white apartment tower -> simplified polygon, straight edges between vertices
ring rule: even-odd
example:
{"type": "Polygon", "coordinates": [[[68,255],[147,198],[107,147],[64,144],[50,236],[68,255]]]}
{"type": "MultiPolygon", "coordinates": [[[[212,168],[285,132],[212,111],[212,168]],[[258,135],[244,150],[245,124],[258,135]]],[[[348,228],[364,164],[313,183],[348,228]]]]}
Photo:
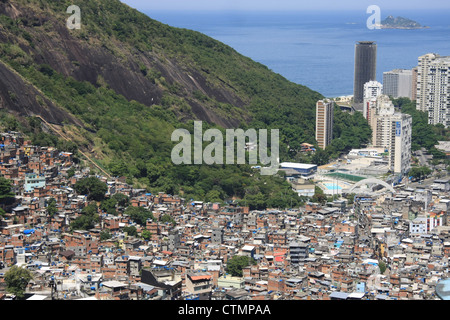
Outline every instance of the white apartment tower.
{"type": "Polygon", "coordinates": [[[391,167],[394,173],[398,173],[405,174],[410,170],[411,164],[411,142],[412,122],[412,118],[410,115],[401,113],[395,113],[392,118],[392,130],[393,135],[395,131],[395,136],[392,140],[391,144],[391,148],[389,152],[390,158],[391,156],[390,163],[391,167]]]}
{"type": "Polygon", "coordinates": [[[436,59],[439,55],[432,53],[427,54],[423,55],[418,58],[417,77],[416,109],[426,112],[427,111],[427,96],[428,76],[430,63],[436,59]]]}
{"type": "Polygon", "coordinates": [[[428,113],[428,123],[433,124],[443,124],[446,128],[450,126],[450,56],[442,56],[433,53],[429,53],[419,57],[417,71],[417,84],[416,107],[417,109],[428,113]]]}
{"type": "Polygon", "coordinates": [[[405,97],[412,99],[412,83],[413,71],[410,69],[394,69],[394,70],[383,73],[383,94],[390,96],[394,98],[405,97]]]}
{"type": "Polygon", "coordinates": [[[319,147],[324,150],[331,142],[332,138],[333,127],[334,107],[334,102],[330,100],[327,99],[323,100],[319,100],[316,104],[316,128],[315,137],[319,147]]]}
{"type": "Polygon", "coordinates": [[[376,100],[376,107],[372,119],[369,123],[372,129],[372,144],[376,147],[385,148],[383,149],[389,150],[389,146],[391,145],[392,136],[391,129],[391,118],[395,113],[395,108],[388,96],[384,95],[380,95],[376,100]]]}
{"type": "Polygon", "coordinates": [[[364,118],[368,120],[369,124],[371,120],[371,114],[372,114],[375,107],[376,107],[376,103],[377,97],[381,95],[383,89],[383,85],[377,81],[369,81],[364,84],[364,93],[363,110],[363,114],[364,118]]]}
{"type": "Polygon", "coordinates": [[[428,81],[427,85],[426,106],[428,113],[428,122],[433,125],[438,123],[443,124],[446,128],[450,126],[450,57],[439,57],[430,62],[428,69],[428,81]]]}
{"type": "Polygon", "coordinates": [[[371,122],[370,123],[372,130],[372,144],[376,147],[382,147],[389,153],[388,162],[390,169],[395,173],[406,174],[410,170],[411,149],[412,116],[395,111],[395,108],[388,96],[382,95],[377,98],[376,109],[371,122]]]}

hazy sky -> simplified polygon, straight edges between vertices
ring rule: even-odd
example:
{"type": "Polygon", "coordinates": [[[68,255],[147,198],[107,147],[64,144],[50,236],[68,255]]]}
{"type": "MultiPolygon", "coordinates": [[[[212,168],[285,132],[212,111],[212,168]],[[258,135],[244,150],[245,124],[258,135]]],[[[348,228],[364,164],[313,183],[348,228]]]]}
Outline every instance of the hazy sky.
{"type": "Polygon", "coordinates": [[[403,10],[426,9],[450,9],[450,1],[442,0],[343,0],[254,0],[120,0],[139,11],[158,10],[256,10],[350,10],[366,10],[369,5],[378,5],[383,10],[403,10]]]}

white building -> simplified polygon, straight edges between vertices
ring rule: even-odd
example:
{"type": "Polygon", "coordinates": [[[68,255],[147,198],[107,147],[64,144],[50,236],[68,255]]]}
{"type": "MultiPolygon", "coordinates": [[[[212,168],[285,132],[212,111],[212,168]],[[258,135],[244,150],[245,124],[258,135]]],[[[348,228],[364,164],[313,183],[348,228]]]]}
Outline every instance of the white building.
{"type": "Polygon", "coordinates": [[[439,57],[430,62],[428,72],[428,79],[426,97],[426,111],[428,111],[428,122],[433,125],[438,123],[442,124],[446,127],[450,126],[450,115],[447,113],[450,112],[450,102],[449,98],[450,90],[450,83],[449,79],[450,73],[450,57],[439,57]]]}
{"type": "Polygon", "coordinates": [[[381,156],[379,155],[380,151],[377,149],[369,148],[365,148],[367,149],[353,149],[347,154],[348,158],[370,157],[372,157],[377,158],[381,156]]]}
{"type": "Polygon", "coordinates": [[[395,173],[405,174],[410,168],[411,150],[412,117],[409,115],[400,113],[396,111],[394,106],[387,95],[382,95],[377,98],[376,110],[370,123],[372,130],[372,143],[374,147],[382,148],[389,153],[388,160],[389,168],[395,173]]]}
{"type": "Polygon", "coordinates": [[[432,53],[427,54],[423,55],[418,58],[417,77],[416,109],[423,111],[427,111],[426,103],[427,99],[427,89],[428,79],[429,67],[430,63],[436,59],[439,55],[432,53]]]}
{"type": "Polygon", "coordinates": [[[411,236],[427,234],[427,221],[426,217],[417,217],[417,218],[409,222],[409,231],[411,236]]]}
{"type": "Polygon", "coordinates": [[[390,117],[394,115],[395,111],[395,108],[388,96],[382,95],[377,98],[376,103],[376,108],[374,109],[372,118],[369,124],[372,129],[372,142],[373,146],[383,148],[388,151],[392,139],[391,128],[391,121],[390,117]]]}
{"type": "Polygon", "coordinates": [[[380,83],[376,81],[370,81],[364,84],[364,92],[363,111],[363,115],[368,121],[370,123],[372,112],[376,106],[376,103],[377,97],[381,95],[383,90],[383,85],[380,83]]]}
{"type": "Polygon", "coordinates": [[[413,73],[411,69],[394,69],[394,70],[383,73],[383,94],[390,96],[394,98],[405,97],[412,99],[412,83],[413,73]]]}
{"type": "Polygon", "coordinates": [[[450,83],[449,79],[450,73],[450,56],[442,56],[433,53],[429,53],[419,57],[417,71],[417,95],[416,108],[421,111],[428,112],[428,122],[431,124],[436,124],[441,123],[446,127],[450,127],[450,102],[449,98],[450,90],[450,83]]]}
{"type": "Polygon", "coordinates": [[[390,165],[394,173],[398,173],[405,174],[410,170],[411,164],[411,144],[412,122],[412,118],[410,115],[399,113],[395,113],[391,119],[392,123],[392,132],[396,131],[395,132],[395,137],[392,142],[390,147],[389,154],[390,159],[389,160],[390,165]]]}

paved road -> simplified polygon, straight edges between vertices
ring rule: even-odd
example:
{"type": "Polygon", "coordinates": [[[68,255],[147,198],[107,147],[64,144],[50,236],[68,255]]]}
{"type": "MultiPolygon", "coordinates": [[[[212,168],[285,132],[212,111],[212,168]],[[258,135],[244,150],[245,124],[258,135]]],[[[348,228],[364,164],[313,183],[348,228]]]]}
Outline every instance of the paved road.
{"type": "Polygon", "coordinates": [[[419,160],[420,165],[423,166],[427,166],[428,164],[426,157],[423,152],[422,150],[418,150],[417,149],[416,154],[419,160]]]}

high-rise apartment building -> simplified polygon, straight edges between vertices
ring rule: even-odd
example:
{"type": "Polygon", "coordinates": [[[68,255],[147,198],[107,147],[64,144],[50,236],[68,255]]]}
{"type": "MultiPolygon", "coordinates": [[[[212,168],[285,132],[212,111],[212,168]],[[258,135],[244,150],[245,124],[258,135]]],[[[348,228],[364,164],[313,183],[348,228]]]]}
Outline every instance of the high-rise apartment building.
{"type": "Polygon", "coordinates": [[[418,71],[418,67],[414,67],[412,70],[412,85],[411,100],[417,100],[417,87],[418,71]]]}
{"type": "Polygon", "coordinates": [[[331,142],[332,138],[333,127],[334,107],[334,102],[330,100],[327,99],[323,100],[319,100],[316,104],[316,130],[315,137],[319,147],[324,150],[331,142]]]}
{"type": "Polygon", "coordinates": [[[427,54],[423,55],[418,58],[417,77],[416,105],[416,109],[426,112],[427,110],[427,93],[428,79],[429,67],[430,63],[436,59],[439,55],[432,53],[427,54]]]}
{"type": "Polygon", "coordinates": [[[432,53],[428,53],[418,58],[417,77],[417,92],[416,107],[417,109],[428,113],[428,123],[433,124],[442,124],[446,127],[450,126],[450,68],[450,56],[442,56],[432,53]]]}
{"type": "Polygon", "coordinates": [[[383,148],[388,150],[391,142],[392,136],[390,128],[391,128],[391,121],[390,117],[395,113],[395,108],[388,96],[382,95],[377,98],[376,103],[376,107],[372,119],[374,119],[370,123],[372,130],[372,142],[373,146],[383,148]]]}
{"type": "Polygon", "coordinates": [[[376,106],[377,97],[381,95],[383,89],[383,85],[377,81],[370,81],[364,84],[364,96],[363,115],[368,122],[370,123],[371,119],[371,116],[373,111],[376,106]]]}
{"type": "Polygon", "coordinates": [[[390,164],[393,172],[396,173],[406,174],[410,170],[411,166],[411,143],[412,123],[412,119],[411,115],[401,113],[397,112],[391,117],[392,125],[391,131],[394,136],[391,143],[391,147],[389,152],[390,160],[390,164]]]}
{"type": "Polygon", "coordinates": [[[450,57],[439,57],[430,62],[428,70],[428,75],[426,99],[426,109],[428,112],[428,122],[433,125],[438,124],[443,124],[446,128],[450,126],[450,79],[449,81],[450,73],[450,57]]]}
{"type": "Polygon", "coordinates": [[[354,106],[356,110],[362,111],[364,95],[364,84],[370,81],[376,80],[376,66],[377,46],[375,42],[371,41],[358,41],[355,46],[355,56],[354,79],[354,106]]]}
{"type": "Polygon", "coordinates": [[[383,94],[396,98],[403,97],[412,98],[412,79],[413,73],[411,69],[394,69],[394,70],[383,73],[383,94]]]}
{"type": "Polygon", "coordinates": [[[409,171],[411,158],[411,144],[412,118],[410,115],[397,112],[389,97],[385,95],[382,95],[377,98],[376,110],[371,123],[372,131],[372,144],[377,147],[383,147],[388,153],[388,164],[390,168],[394,173],[405,174],[409,171]]]}

